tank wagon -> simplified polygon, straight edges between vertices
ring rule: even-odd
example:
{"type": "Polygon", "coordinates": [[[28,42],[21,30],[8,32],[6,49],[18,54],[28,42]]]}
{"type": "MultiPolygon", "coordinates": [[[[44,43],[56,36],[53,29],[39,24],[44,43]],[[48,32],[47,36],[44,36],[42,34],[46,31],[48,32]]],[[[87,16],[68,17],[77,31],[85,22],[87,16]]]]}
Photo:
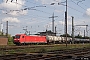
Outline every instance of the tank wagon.
{"type": "MultiPolygon", "coordinates": [[[[65,43],[66,42],[66,38],[65,37],[55,36],[48,36],[50,35],[44,36],[32,35],[20,34],[16,34],[14,39],[13,43],[17,45],[26,44],[32,44],[32,43],[36,44],[34,43],[43,44],[41,43],[46,44],[58,44],[65,43]]],[[[77,43],[89,43],[90,41],[89,39],[82,39],[74,38],[74,42],[77,43]]],[[[67,38],[67,43],[72,43],[72,38],[70,37],[67,38]]]]}
{"type": "Polygon", "coordinates": [[[74,43],[90,43],[90,39],[85,39],[75,38],[74,41],[75,39],[74,43]]]}
{"type": "MultiPolygon", "coordinates": [[[[66,38],[65,37],[55,36],[51,36],[47,35],[46,38],[49,44],[50,43],[57,43],[55,44],[60,43],[65,43],[66,42],[66,38]]],[[[68,43],[71,39],[69,36],[67,39],[68,43]]]]}

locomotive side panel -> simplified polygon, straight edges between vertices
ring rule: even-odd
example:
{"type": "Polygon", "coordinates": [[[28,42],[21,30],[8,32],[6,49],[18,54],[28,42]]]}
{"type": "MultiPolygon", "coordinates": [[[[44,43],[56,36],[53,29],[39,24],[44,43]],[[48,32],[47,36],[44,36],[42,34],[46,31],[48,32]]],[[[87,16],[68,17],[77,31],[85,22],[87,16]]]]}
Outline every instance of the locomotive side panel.
{"type": "Polygon", "coordinates": [[[25,43],[47,43],[46,37],[44,36],[26,36],[25,39],[25,43]]]}
{"type": "Polygon", "coordinates": [[[13,42],[14,42],[14,44],[18,45],[30,43],[47,43],[46,36],[30,36],[32,35],[28,36],[30,35],[21,34],[17,34],[16,36],[15,34],[15,38],[13,42]]]}

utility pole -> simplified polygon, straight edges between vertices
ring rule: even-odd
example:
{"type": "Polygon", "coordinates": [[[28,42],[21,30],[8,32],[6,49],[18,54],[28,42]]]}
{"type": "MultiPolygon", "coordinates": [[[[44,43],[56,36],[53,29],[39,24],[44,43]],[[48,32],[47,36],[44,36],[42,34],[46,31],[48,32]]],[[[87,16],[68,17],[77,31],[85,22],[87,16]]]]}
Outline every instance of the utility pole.
{"type": "Polygon", "coordinates": [[[1,35],[3,35],[3,23],[1,21],[1,35]]]}
{"type": "Polygon", "coordinates": [[[72,42],[74,45],[74,22],[73,21],[74,17],[72,16],[71,15],[72,19],[72,42]]]}
{"type": "Polygon", "coordinates": [[[8,21],[6,21],[6,35],[8,38],[8,21]]]}
{"type": "Polygon", "coordinates": [[[86,31],[88,37],[88,30],[87,29],[88,25],[86,25],[86,31]]]}
{"type": "Polygon", "coordinates": [[[66,1],[66,6],[65,17],[65,29],[66,41],[66,48],[67,46],[67,0],[66,1]]]}
{"type": "Polygon", "coordinates": [[[48,17],[51,18],[52,18],[52,31],[54,34],[54,18],[59,16],[54,16],[54,12],[52,16],[53,17],[48,17]]]}
{"type": "Polygon", "coordinates": [[[84,31],[84,39],[85,37],[85,29],[84,31]]]}
{"type": "Polygon", "coordinates": [[[57,27],[55,25],[55,36],[57,32],[56,29],[57,27]]]}

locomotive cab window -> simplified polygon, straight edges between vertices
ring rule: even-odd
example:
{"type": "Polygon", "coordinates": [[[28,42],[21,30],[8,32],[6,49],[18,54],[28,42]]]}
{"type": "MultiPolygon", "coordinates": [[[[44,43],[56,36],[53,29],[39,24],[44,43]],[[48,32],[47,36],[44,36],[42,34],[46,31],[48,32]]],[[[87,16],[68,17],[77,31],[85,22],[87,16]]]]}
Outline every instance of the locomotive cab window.
{"type": "Polygon", "coordinates": [[[14,37],[19,39],[20,37],[20,35],[17,35],[14,37]]]}

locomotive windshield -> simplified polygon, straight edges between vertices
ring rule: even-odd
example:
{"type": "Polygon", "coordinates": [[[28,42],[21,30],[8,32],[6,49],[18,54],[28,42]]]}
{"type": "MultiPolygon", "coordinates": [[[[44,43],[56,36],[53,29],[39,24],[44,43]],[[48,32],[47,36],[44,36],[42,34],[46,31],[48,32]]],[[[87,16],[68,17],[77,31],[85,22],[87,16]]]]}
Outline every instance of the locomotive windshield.
{"type": "Polygon", "coordinates": [[[19,39],[20,37],[20,35],[17,35],[14,37],[19,39]]]}

